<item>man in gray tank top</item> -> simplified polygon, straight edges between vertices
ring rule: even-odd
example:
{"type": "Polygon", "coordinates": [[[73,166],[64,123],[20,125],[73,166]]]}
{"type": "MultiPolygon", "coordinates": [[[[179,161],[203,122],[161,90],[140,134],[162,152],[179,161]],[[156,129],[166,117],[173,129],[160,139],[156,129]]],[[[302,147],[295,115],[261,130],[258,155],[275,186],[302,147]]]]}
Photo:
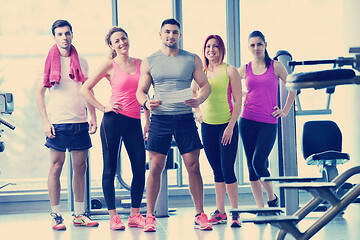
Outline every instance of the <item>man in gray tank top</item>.
{"type": "Polygon", "coordinates": [[[195,228],[202,230],[211,230],[212,226],[203,210],[203,184],[199,166],[199,157],[200,151],[203,147],[201,143],[193,115],[192,108],[196,108],[209,96],[211,89],[206,76],[203,71],[201,59],[195,54],[179,49],[178,42],[181,37],[180,28],[180,23],[174,19],[167,19],[163,21],[159,34],[163,44],[160,50],[156,52],[142,62],[141,69],[141,75],[136,96],[139,103],[146,109],[152,110],[151,120],[148,132],[147,149],[149,153],[150,161],[150,169],[146,187],[147,203],[147,215],[145,219],[145,224],[144,231],[148,232],[156,231],[156,220],[154,216],[154,210],[156,201],[160,188],[161,173],[165,165],[166,156],[171,144],[173,137],[181,154],[188,172],[189,178],[189,186],[196,210],[195,223],[195,228]],[[194,78],[200,89],[200,92],[197,98],[192,98],[190,85],[194,78]],[[146,96],[152,83],[154,90],[154,98],[150,99],[146,96]]]}

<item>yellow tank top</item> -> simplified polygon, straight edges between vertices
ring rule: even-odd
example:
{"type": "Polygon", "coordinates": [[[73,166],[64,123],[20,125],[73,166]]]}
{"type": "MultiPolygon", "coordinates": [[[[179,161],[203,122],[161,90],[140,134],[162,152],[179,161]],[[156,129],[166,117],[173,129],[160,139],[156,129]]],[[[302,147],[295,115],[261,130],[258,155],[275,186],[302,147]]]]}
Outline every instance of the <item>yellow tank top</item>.
{"type": "Polygon", "coordinates": [[[220,72],[216,78],[209,78],[208,80],[211,86],[211,92],[209,96],[200,106],[200,108],[202,115],[203,122],[210,124],[224,124],[229,122],[232,114],[233,107],[231,95],[230,79],[227,75],[227,64],[223,62],[220,72]]]}

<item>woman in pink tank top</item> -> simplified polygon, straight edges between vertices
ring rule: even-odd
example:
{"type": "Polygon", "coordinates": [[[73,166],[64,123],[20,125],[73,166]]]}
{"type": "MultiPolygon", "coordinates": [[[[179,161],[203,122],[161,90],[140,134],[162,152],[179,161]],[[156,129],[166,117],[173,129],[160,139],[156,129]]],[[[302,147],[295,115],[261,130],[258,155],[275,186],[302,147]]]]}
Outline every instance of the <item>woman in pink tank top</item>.
{"type": "Polygon", "coordinates": [[[135,95],[140,77],[140,68],[141,60],[133,58],[129,56],[129,48],[130,44],[127,33],[121,27],[112,27],[107,35],[105,40],[111,51],[110,59],[101,65],[82,87],[80,91],[86,100],[95,107],[105,113],[101,124],[100,133],[102,145],[104,166],[103,171],[102,183],[103,191],[110,218],[110,229],[115,230],[123,230],[125,227],[116,211],[114,182],[117,165],[119,149],[123,141],[130,160],[133,177],[130,190],[131,194],[131,211],[128,223],[128,227],[143,227],[145,222],[143,217],[139,212],[145,184],[145,163],[146,157],[145,153],[144,136],[146,136],[149,126],[149,111],[145,111],[146,122],[144,128],[144,135],[141,126],[141,107],[137,100],[135,95]],[[111,86],[111,95],[110,100],[107,104],[103,104],[98,101],[92,93],[92,90],[98,82],[103,79],[107,79],[111,86]]]}
{"type": "Polygon", "coordinates": [[[279,79],[285,84],[286,83],[287,71],[281,63],[270,58],[266,49],[267,43],[263,34],[259,31],[254,31],[249,36],[248,41],[249,45],[248,47],[253,56],[253,61],[243,66],[238,69],[241,78],[245,80],[247,91],[243,107],[239,124],[240,134],[242,138],[248,166],[250,183],[255,200],[258,207],[264,207],[263,192],[263,186],[267,194],[269,207],[274,207],[278,206],[278,199],[273,190],[272,182],[264,182],[259,179],[262,177],[269,177],[270,173],[268,170],[269,165],[268,158],[276,139],[277,131],[277,122],[279,117],[286,117],[290,110],[295,98],[296,92],[289,92],[286,103],[283,109],[279,108],[277,104],[277,99],[279,79]]]}

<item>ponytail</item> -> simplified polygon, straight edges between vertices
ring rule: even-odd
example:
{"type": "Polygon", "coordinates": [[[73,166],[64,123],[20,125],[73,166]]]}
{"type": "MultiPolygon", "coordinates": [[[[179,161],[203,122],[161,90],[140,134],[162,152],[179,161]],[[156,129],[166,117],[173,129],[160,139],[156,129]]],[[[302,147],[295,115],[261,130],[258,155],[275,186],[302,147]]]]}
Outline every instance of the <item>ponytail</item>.
{"type": "Polygon", "coordinates": [[[271,64],[271,60],[272,60],[269,56],[267,49],[265,49],[265,62],[266,68],[270,68],[269,67],[271,64]]]}

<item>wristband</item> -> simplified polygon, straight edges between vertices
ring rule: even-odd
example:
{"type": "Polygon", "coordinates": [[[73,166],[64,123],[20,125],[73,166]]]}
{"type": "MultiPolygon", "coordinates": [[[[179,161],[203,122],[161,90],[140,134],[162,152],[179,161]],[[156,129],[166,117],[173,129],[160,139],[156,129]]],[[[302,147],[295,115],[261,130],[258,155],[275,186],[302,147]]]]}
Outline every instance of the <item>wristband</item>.
{"type": "Polygon", "coordinates": [[[146,106],[146,104],[148,100],[146,100],[143,104],[142,106],[144,110],[149,110],[146,106]]]}

